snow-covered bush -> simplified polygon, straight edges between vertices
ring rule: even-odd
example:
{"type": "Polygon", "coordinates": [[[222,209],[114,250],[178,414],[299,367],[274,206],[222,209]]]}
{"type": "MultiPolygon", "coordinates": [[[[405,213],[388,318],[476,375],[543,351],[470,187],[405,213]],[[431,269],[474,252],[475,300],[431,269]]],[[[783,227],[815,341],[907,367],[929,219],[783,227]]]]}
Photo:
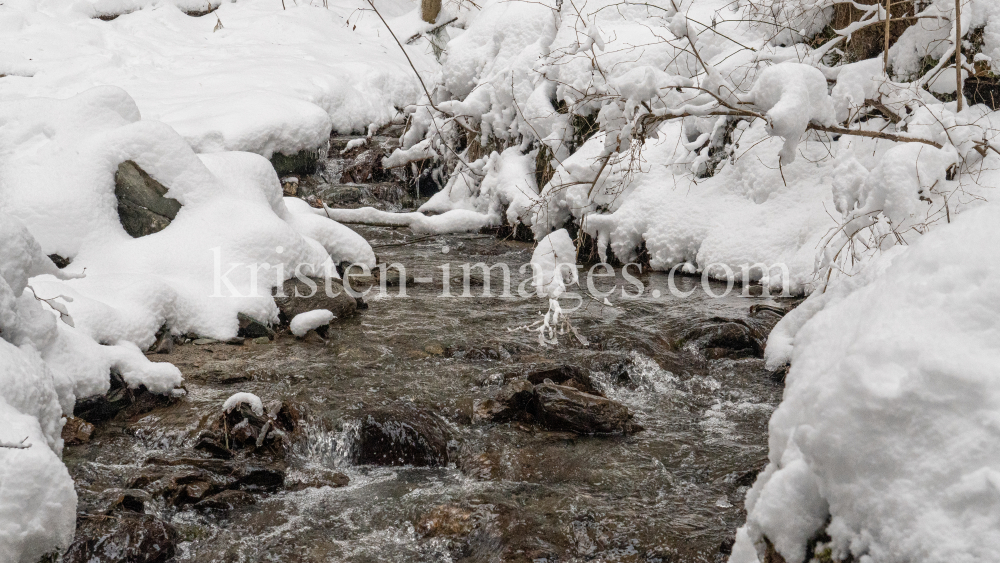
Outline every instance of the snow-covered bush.
{"type": "MultiPolygon", "coordinates": [[[[434,106],[413,106],[402,148],[386,161],[395,166],[435,157],[452,171],[442,190],[421,211],[439,213],[462,208],[479,213],[480,224],[518,223],[531,227],[537,240],[571,222],[595,239],[602,257],[609,246],[616,258],[629,261],[643,245],[656,269],[686,263],[697,272],[717,262],[739,272],[741,264],[787,264],[793,291],[808,292],[825,286],[831,274],[950,217],[984,196],[990,186],[976,172],[995,163],[993,113],[983,106],[958,108],[935,97],[948,93],[944,79],[953,32],[931,40],[929,33],[953,20],[954,4],[945,1],[914,5],[918,12],[888,53],[889,78],[882,56],[841,65],[847,58],[834,56],[854,34],[884,26],[885,10],[877,4],[855,6],[855,21],[841,29],[831,29],[835,4],[825,0],[791,0],[733,3],[710,0],[670,0],[639,4],[607,0],[583,3],[491,2],[467,22],[464,32],[448,44],[434,106]],[[929,72],[908,78],[915,45],[933,44],[939,65],[929,72]],[[503,186],[518,185],[517,193],[496,189],[495,170],[505,169],[503,186]],[[891,147],[892,170],[879,162],[891,147]],[[892,176],[889,188],[880,187],[887,174],[892,176]]],[[[981,30],[974,54],[966,44],[965,59],[993,64],[1000,14],[992,2],[974,1],[964,8],[962,33],[981,30]]],[[[758,268],[748,278],[778,284],[758,268]]]]}

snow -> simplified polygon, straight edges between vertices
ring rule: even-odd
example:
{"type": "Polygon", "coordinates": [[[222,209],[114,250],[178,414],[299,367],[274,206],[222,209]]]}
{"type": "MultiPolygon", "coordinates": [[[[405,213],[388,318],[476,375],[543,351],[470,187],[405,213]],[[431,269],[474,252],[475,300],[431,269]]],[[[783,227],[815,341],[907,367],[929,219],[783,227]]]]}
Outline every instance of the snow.
{"type": "Polygon", "coordinates": [[[259,416],[264,416],[264,408],[261,400],[256,394],[245,392],[238,392],[227,398],[222,407],[224,412],[228,413],[239,406],[243,404],[249,405],[253,413],[259,416]]]}
{"type": "Polygon", "coordinates": [[[749,96],[757,107],[765,111],[769,133],[785,138],[785,142],[779,154],[781,164],[789,164],[794,160],[798,143],[810,122],[814,121],[822,125],[834,125],[834,109],[832,100],[827,92],[826,78],[822,72],[815,67],[798,63],[786,63],[768,67],[761,72],[749,96]]]}
{"type": "Polygon", "coordinates": [[[748,521],[730,563],[757,561],[752,545],[765,535],[789,563],[803,562],[805,542],[831,518],[826,529],[836,558],[852,553],[856,560],[878,562],[967,562],[992,560],[1000,547],[1000,451],[996,446],[1000,437],[1000,377],[995,367],[1000,361],[1000,247],[993,243],[1000,214],[999,205],[989,204],[967,212],[904,247],[896,247],[825,293],[816,293],[779,323],[767,344],[768,364],[774,366],[790,358],[785,394],[770,423],[770,463],[747,496],[748,521]]]}
{"type": "Polygon", "coordinates": [[[300,338],[305,336],[309,331],[329,324],[336,316],[330,311],[325,309],[318,309],[296,315],[291,321],[289,326],[292,334],[300,338]]]}
{"type": "MultiPolygon", "coordinates": [[[[11,0],[0,7],[0,23],[6,46],[0,57],[0,74],[12,75],[0,81],[0,100],[42,96],[68,98],[100,84],[123,88],[134,100],[143,117],[168,123],[198,152],[249,151],[269,158],[276,152],[291,155],[303,150],[326,149],[331,129],[344,132],[363,131],[372,123],[387,124],[398,111],[423,96],[416,76],[397,45],[378,18],[360,11],[367,4],[353,0],[331,0],[328,7],[306,3],[265,0],[226,2],[199,0],[11,0]],[[219,9],[209,14],[193,18],[180,10],[203,11],[210,5],[219,9]],[[91,19],[103,14],[123,14],[111,21],[91,19]]],[[[402,39],[424,26],[417,13],[417,2],[406,0],[381,0],[376,4],[402,39]]],[[[436,64],[425,40],[406,47],[409,56],[424,74],[433,74],[436,64]]]]}

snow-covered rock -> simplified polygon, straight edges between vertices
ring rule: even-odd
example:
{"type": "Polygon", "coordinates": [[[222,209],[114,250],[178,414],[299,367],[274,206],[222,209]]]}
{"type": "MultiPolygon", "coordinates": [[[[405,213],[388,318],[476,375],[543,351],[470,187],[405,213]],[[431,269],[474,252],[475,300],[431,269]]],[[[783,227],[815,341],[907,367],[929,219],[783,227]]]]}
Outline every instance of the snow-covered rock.
{"type": "Polygon", "coordinates": [[[335,317],[334,313],[328,310],[322,309],[297,314],[290,322],[289,327],[293,335],[300,337],[304,337],[309,331],[329,324],[335,317]]]}

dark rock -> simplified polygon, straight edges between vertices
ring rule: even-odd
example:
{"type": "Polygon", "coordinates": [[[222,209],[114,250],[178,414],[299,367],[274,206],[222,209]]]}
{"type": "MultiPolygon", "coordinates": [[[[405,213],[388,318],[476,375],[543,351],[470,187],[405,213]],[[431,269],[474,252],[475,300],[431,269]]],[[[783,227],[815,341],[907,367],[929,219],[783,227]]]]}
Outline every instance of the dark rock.
{"type": "Polygon", "coordinates": [[[63,557],[63,563],[164,563],[174,557],[179,536],[173,526],[152,515],[127,512],[120,512],[113,516],[101,515],[85,515],[78,518],[76,534],[73,542],[63,557]]]}
{"type": "Polygon", "coordinates": [[[207,432],[201,435],[194,447],[197,450],[203,451],[216,458],[225,459],[229,459],[233,457],[233,452],[215,433],[207,432]]]}
{"type": "Polygon", "coordinates": [[[230,486],[234,489],[256,491],[275,491],[283,486],[285,479],[285,472],[275,467],[244,467],[239,470],[239,475],[235,483],[230,486]]]}
{"type": "Polygon", "coordinates": [[[115,193],[118,200],[118,211],[121,224],[129,235],[136,238],[158,232],[167,226],[175,217],[181,206],[177,200],[165,197],[167,188],[151,177],[133,161],[126,161],[119,164],[115,177],[115,193]]]}
{"type": "Polygon", "coordinates": [[[299,314],[319,309],[325,309],[331,311],[337,319],[343,319],[354,315],[357,308],[357,300],[347,293],[339,280],[330,279],[330,288],[328,293],[325,280],[321,278],[308,278],[315,284],[315,288],[310,288],[308,284],[296,278],[291,278],[283,284],[282,295],[276,295],[274,299],[282,318],[286,323],[299,314]]]}
{"type": "Polygon", "coordinates": [[[603,394],[593,383],[588,373],[579,367],[570,365],[562,365],[557,367],[536,371],[529,373],[526,377],[528,381],[535,385],[539,385],[548,379],[558,384],[575,388],[586,393],[594,395],[603,396],[603,394]]]}
{"type": "Polygon", "coordinates": [[[249,338],[260,338],[265,337],[272,341],[275,336],[275,332],[265,323],[257,320],[243,313],[238,313],[238,337],[249,338]]]}
{"type": "Polygon", "coordinates": [[[574,388],[550,383],[544,383],[535,387],[535,393],[537,401],[536,418],[546,429],[567,431],[585,435],[598,434],[629,434],[639,431],[641,427],[632,421],[632,415],[624,405],[606,398],[582,392],[574,388]]]}
{"type": "Polygon", "coordinates": [[[408,465],[423,466],[439,466],[448,464],[448,445],[449,434],[444,426],[434,415],[407,404],[365,412],[358,422],[357,432],[350,446],[351,457],[354,463],[390,466],[408,465]]]}
{"type": "Polygon", "coordinates": [[[485,422],[483,421],[502,423],[521,418],[524,414],[534,410],[533,405],[535,399],[534,386],[531,382],[525,379],[520,379],[512,382],[502,388],[495,398],[482,401],[476,401],[473,406],[472,422],[485,422]]]}
{"type": "Polygon", "coordinates": [[[83,444],[89,442],[95,428],[92,424],[81,418],[72,416],[67,418],[67,421],[62,430],[62,435],[65,445],[69,446],[83,444]]]}
{"type": "Polygon", "coordinates": [[[778,319],[768,314],[768,319],[731,319],[715,317],[701,324],[687,333],[683,340],[694,344],[708,359],[762,357],[768,333],[778,319]]]}
{"type": "Polygon", "coordinates": [[[53,263],[55,264],[57,268],[62,269],[66,267],[71,263],[71,259],[63,257],[57,254],[50,254],[48,256],[53,263]]]}
{"type": "Polygon", "coordinates": [[[194,504],[195,508],[201,510],[231,510],[238,507],[254,504],[256,500],[254,496],[244,491],[236,490],[225,490],[208,497],[194,504]]]}
{"type": "Polygon", "coordinates": [[[112,370],[111,377],[110,389],[106,394],[78,400],[74,408],[74,415],[92,424],[109,420],[116,417],[127,418],[139,415],[158,407],[165,406],[173,403],[177,400],[170,396],[151,393],[143,386],[133,389],[129,388],[117,371],[112,370]]]}
{"type": "Polygon", "coordinates": [[[117,494],[112,500],[107,510],[108,513],[121,510],[139,513],[144,513],[145,504],[151,500],[150,496],[147,492],[137,489],[126,489],[117,494]]]}
{"type": "Polygon", "coordinates": [[[270,161],[278,176],[282,177],[290,175],[309,175],[317,172],[317,166],[321,152],[317,150],[303,150],[291,155],[287,155],[280,153],[274,153],[270,161]]]}

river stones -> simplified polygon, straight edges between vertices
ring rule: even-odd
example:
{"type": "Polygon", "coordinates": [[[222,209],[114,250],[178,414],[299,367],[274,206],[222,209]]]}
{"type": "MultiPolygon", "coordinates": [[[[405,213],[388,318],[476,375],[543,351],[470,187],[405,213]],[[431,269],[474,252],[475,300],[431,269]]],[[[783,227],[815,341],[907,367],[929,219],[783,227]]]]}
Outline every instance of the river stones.
{"type": "Polygon", "coordinates": [[[730,319],[718,317],[713,317],[697,326],[686,333],[681,342],[691,344],[708,359],[758,357],[762,357],[768,334],[774,323],[761,320],[730,319]]]}
{"type": "Polygon", "coordinates": [[[112,516],[104,515],[82,515],[77,520],[77,527],[75,539],[63,557],[63,563],[90,563],[96,561],[104,563],[164,563],[175,556],[179,535],[174,527],[153,515],[122,511],[112,516]]]}
{"type": "Polygon", "coordinates": [[[432,414],[407,404],[402,404],[383,408],[369,410],[363,413],[357,421],[348,446],[353,463],[389,466],[411,465],[418,466],[439,466],[448,464],[448,443],[450,435],[440,420],[432,414]]]}
{"type": "Polygon", "coordinates": [[[606,398],[586,393],[572,387],[548,383],[544,383],[535,387],[535,392],[537,403],[535,414],[539,422],[547,429],[567,431],[585,435],[600,434],[629,434],[642,430],[641,426],[632,422],[632,413],[622,404],[606,398]]]}
{"type": "Polygon", "coordinates": [[[282,319],[285,324],[299,314],[319,309],[325,309],[331,311],[338,320],[353,316],[357,309],[357,300],[348,294],[339,280],[330,279],[329,296],[326,286],[326,280],[319,278],[308,278],[316,285],[312,288],[305,282],[296,278],[292,278],[284,282],[281,293],[274,296],[274,300],[279,310],[282,319]]]}
{"type": "MultiPolygon", "coordinates": [[[[491,422],[498,423],[514,421],[535,422],[548,430],[568,432],[582,435],[629,434],[640,431],[642,427],[632,421],[633,414],[622,404],[602,396],[582,391],[575,386],[554,384],[549,378],[537,386],[526,379],[520,379],[505,385],[495,398],[476,401],[473,406],[472,415],[473,422],[491,422]]],[[[569,377],[570,382],[577,381],[569,377]]]]}
{"type": "MultiPolygon", "coordinates": [[[[282,488],[285,481],[285,466],[279,463],[259,464],[249,464],[245,462],[187,457],[172,459],[154,457],[149,459],[146,466],[129,484],[130,489],[140,489],[154,496],[162,498],[167,506],[199,505],[212,508],[213,502],[202,503],[227,491],[240,491],[248,493],[272,493],[282,488]]],[[[246,497],[230,494],[215,500],[219,501],[235,502],[246,497]]]]}
{"type": "Polygon", "coordinates": [[[168,189],[150,176],[133,161],[126,161],[119,164],[115,177],[115,194],[118,200],[118,212],[120,221],[125,231],[135,239],[163,230],[174,219],[181,206],[177,200],[165,196],[168,189]]]}

